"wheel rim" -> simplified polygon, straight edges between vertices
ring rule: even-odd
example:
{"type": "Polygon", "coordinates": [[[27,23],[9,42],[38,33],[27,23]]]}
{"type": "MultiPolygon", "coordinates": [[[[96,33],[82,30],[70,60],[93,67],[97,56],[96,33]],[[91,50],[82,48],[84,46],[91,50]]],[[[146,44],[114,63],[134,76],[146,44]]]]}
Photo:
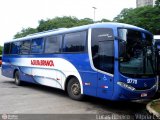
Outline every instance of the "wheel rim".
{"type": "Polygon", "coordinates": [[[74,96],[76,96],[80,94],[80,86],[78,82],[74,83],[71,87],[71,91],[74,96]]]}

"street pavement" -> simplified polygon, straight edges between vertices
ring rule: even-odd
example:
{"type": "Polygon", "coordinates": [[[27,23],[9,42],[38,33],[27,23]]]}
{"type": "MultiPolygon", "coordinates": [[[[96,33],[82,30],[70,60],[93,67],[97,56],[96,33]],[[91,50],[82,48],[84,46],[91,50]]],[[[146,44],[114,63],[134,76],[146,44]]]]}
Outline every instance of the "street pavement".
{"type": "Polygon", "coordinates": [[[83,101],[77,101],[70,99],[64,91],[48,87],[32,84],[27,84],[23,86],[17,86],[14,84],[14,80],[12,79],[7,78],[0,75],[0,114],[100,114],[119,115],[123,114],[125,115],[142,114],[146,113],[146,104],[151,100],[145,101],[138,101],[130,102],[132,101],[126,102],[115,102],[87,96],[83,101]]]}

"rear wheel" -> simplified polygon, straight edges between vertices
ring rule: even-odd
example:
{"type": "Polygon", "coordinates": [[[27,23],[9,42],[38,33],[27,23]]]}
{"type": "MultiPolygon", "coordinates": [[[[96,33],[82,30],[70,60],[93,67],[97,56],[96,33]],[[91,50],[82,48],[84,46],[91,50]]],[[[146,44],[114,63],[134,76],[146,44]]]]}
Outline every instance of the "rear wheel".
{"type": "Polygon", "coordinates": [[[69,81],[67,86],[67,90],[69,97],[75,100],[82,100],[83,96],[81,93],[81,89],[79,81],[75,78],[71,78],[69,81]]]}
{"type": "Polygon", "coordinates": [[[19,86],[23,85],[22,84],[22,80],[21,82],[20,79],[19,72],[17,70],[15,73],[15,84],[19,86]]]}

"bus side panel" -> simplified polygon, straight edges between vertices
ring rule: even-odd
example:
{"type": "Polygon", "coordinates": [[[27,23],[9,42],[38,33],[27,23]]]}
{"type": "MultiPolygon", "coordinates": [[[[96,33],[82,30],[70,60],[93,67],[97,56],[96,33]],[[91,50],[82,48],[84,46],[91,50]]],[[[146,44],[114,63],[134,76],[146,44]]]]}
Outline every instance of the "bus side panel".
{"type": "Polygon", "coordinates": [[[12,55],[9,56],[4,56],[3,58],[2,71],[2,75],[10,78],[14,78],[14,74],[15,70],[19,70],[18,71],[20,75],[20,80],[28,82],[35,83],[33,79],[33,77],[28,74],[25,74],[23,71],[23,69],[27,69],[28,68],[30,71],[31,74],[31,68],[27,67],[27,66],[23,67],[21,65],[21,67],[17,65],[13,64],[17,62],[15,62],[16,58],[18,58],[16,55],[16,57],[12,55]]]}
{"type": "Polygon", "coordinates": [[[21,67],[17,68],[19,69],[20,76],[20,80],[27,82],[34,83],[36,83],[33,78],[33,76],[31,76],[31,71],[33,70],[29,67],[25,66],[26,67],[21,67]],[[27,75],[24,71],[26,68],[28,70],[28,74],[27,75]]]}
{"type": "Polygon", "coordinates": [[[63,59],[64,58],[69,61],[69,62],[73,64],[79,73],[82,81],[83,87],[83,94],[93,96],[97,96],[96,89],[97,91],[97,72],[93,71],[90,65],[89,58],[88,54],[87,53],[83,54],[85,53],[82,53],[78,54],[71,54],[63,55],[63,59]]]}
{"type": "MultiPolygon", "coordinates": [[[[97,72],[93,71],[90,65],[88,54],[81,53],[79,54],[68,54],[42,55],[38,55],[35,57],[34,55],[26,56],[18,56],[10,58],[10,67],[8,63],[4,65],[3,74],[9,77],[13,78],[13,74],[15,69],[18,69],[20,74],[20,79],[23,81],[45,85],[58,88],[64,89],[63,83],[64,85],[65,81],[65,80],[63,76],[58,76],[60,77],[56,76],[61,74],[55,74],[55,72],[57,73],[61,72],[66,75],[64,76],[66,77],[70,75],[75,75],[80,81],[82,86],[83,94],[94,96],[97,96],[96,92],[97,90],[97,72]],[[49,69],[49,68],[53,68],[52,67],[33,65],[31,64],[31,60],[53,60],[54,64],[53,69],[49,69]],[[54,84],[54,81],[56,81],[60,83],[58,83],[56,84],[61,84],[61,88],[54,84]],[[61,78],[63,80],[56,80],[57,78],[61,78]],[[73,64],[75,70],[71,67],[73,64]],[[53,79],[51,80],[50,78],[54,78],[54,80],[53,79]],[[49,81],[52,81],[52,84],[50,84],[51,82],[49,81]],[[50,76],[51,77],[46,77],[46,76],[50,76]],[[69,63],[66,62],[68,61],[69,63]],[[66,67],[69,66],[70,66],[70,67],[66,67]],[[56,71],[54,70],[57,69],[56,71]],[[70,65],[71,64],[72,64],[71,66],[70,65]]],[[[9,60],[8,59],[4,60],[5,61],[9,60]]]]}
{"type": "Polygon", "coordinates": [[[2,75],[6,77],[13,78],[13,76],[14,75],[10,74],[10,71],[11,65],[9,65],[5,64],[5,66],[3,63],[2,68],[1,72],[2,70],[2,75]]]}
{"type": "Polygon", "coordinates": [[[81,76],[82,76],[83,86],[83,92],[85,95],[96,96],[97,96],[97,90],[96,92],[97,88],[97,72],[88,71],[86,72],[80,72],[81,76]]]}
{"type": "Polygon", "coordinates": [[[2,70],[1,68],[2,72],[2,75],[10,78],[13,78],[12,63],[11,65],[10,61],[10,57],[8,56],[3,56],[2,59],[3,63],[2,61],[2,70]]]}

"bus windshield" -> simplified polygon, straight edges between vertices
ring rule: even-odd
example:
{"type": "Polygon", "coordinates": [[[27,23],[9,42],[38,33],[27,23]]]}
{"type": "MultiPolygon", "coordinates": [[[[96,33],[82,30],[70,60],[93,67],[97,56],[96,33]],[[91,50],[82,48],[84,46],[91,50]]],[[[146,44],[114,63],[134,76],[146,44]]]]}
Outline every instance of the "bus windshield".
{"type": "Polygon", "coordinates": [[[153,51],[152,39],[153,41],[152,35],[151,35],[147,33],[142,33],[142,32],[129,29],[120,29],[118,30],[119,40],[119,69],[121,73],[129,77],[137,78],[154,77],[155,75],[155,55],[153,51]]]}

